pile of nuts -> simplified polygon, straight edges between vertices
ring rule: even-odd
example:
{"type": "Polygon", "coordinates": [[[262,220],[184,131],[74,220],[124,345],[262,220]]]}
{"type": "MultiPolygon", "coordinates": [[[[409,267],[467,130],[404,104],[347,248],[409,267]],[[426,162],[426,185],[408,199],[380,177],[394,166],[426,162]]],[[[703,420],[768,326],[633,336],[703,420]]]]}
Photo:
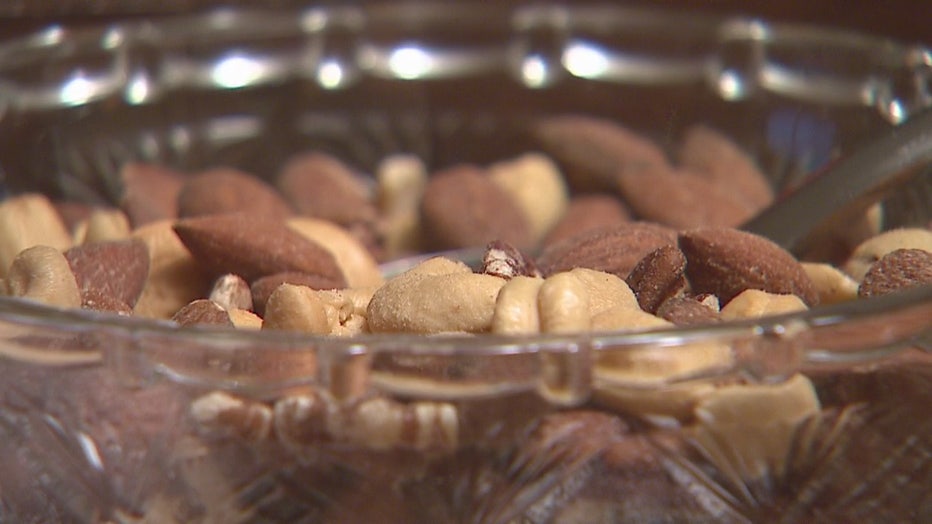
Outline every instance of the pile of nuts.
{"type": "MultiPolygon", "coordinates": [[[[271,181],[224,166],[186,175],[158,165],[128,164],[121,170],[122,198],[111,208],[50,200],[41,194],[20,194],[0,204],[0,274],[4,293],[61,308],[81,308],[174,321],[181,326],[211,324],[246,329],[289,330],[324,336],[349,337],[365,333],[468,334],[526,334],[629,330],[719,322],[777,314],[888,293],[932,282],[932,231],[920,228],[881,232],[872,213],[860,225],[839,234],[831,261],[801,261],[770,241],[735,228],[775,200],[769,183],[750,158],[726,137],[702,125],[687,131],[673,162],[655,143],[618,125],[589,117],[569,116],[546,119],[534,130],[543,150],[487,166],[457,165],[430,175],[417,157],[387,157],[372,178],[364,178],[337,159],[315,151],[295,157],[271,181]],[[443,256],[426,259],[396,277],[384,278],[378,263],[411,254],[488,245],[480,269],[443,256]]],[[[275,437],[290,447],[308,446],[320,441],[342,441],[377,449],[404,446],[416,449],[455,448],[460,428],[454,403],[404,402],[373,395],[345,402],[323,390],[264,402],[214,391],[194,401],[190,413],[204,429],[225,431],[251,441],[275,437]]],[[[746,422],[768,412],[765,453],[773,465],[785,452],[787,428],[819,408],[812,384],[800,375],[778,386],[696,384],[670,393],[666,400],[647,399],[644,394],[610,389],[595,392],[599,403],[624,412],[662,414],[681,420],[699,420],[699,438],[744,442],[746,422]]],[[[599,372],[632,380],[679,376],[732,360],[731,348],[712,344],[703,350],[643,366],[616,354],[595,363],[599,372]]],[[[736,446],[730,453],[759,453],[761,445],[736,446]]]]}

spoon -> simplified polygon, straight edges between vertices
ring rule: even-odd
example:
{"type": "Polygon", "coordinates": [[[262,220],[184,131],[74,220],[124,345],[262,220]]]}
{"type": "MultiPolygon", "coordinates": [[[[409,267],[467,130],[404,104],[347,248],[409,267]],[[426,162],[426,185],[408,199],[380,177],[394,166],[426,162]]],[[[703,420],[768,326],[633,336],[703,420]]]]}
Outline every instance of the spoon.
{"type": "Polygon", "coordinates": [[[932,110],[926,109],[894,128],[826,168],[822,173],[792,193],[781,199],[740,227],[744,230],[767,237],[796,255],[803,253],[819,238],[821,233],[844,225],[897,188],[902,187],[932,166],[932,110]]]}

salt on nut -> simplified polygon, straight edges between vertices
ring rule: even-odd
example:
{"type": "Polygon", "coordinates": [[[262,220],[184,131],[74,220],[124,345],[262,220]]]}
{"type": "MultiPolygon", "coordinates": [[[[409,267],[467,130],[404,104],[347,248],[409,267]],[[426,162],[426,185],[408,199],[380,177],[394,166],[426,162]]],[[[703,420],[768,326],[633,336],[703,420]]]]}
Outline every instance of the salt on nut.
{"type": "Polygon", "coordinates": [[[538,293],[538,303],[541,332],[546,333],[576,333],[588,331],[591,326],[591,320],[588,290],[581,280],[570,272],[561,272],[550,276],[544,280],[538,293]]]}
{"type": "Polygon", "coordinates": [[[134,313],[141,317],[165,319],[169,318],[178,310],[192,301],[203,296],[209,288],[209,282],[193,257],[172,230],[172,220],[162,220],[149,223],[135,230],[131,236],[142,240],[146,244],[150,258],[149,273],[145,286],[134,308],[134,313]]]}
{"type": "Polygon", "coordinates": [[[734,385],[719,387],[704,397],[695,408],[695,415],[700,422],[694,434],[698,444],[720,471],[733,471],[746,480],[783,477],[799,425],[819,413],[821,408],[815,388],[809,379],[802,375],[796,375],[779,384],[734,385]]]}
{"type": "Polygon", "coordinates": [[[281,285],[271,294],[265,307],[263,329],[273,329],[303,332],[317,334],[330,334],[331,328],[331,323],[324,303],[313,289],[306,287],[286,283],[281,285]]]}
{"type": "Polygon", "coordinates": [[[492,333],[513,335],[526,334],[540,333],[540,321],[537,297],[544,279],[525,276],[517,276],[507,281],[499,291],[496,299],[492,322],[492,333]]]}
{"type": "Polygon", "coordinates": [[[251,442],[258,442],[267,439],[272,427],[272,410],[266,404],[246,399],[238,398],[221,391],[215,391],[195,399],[190,406],[190,413],[196,424],[205,432],[216,435],[239,437],[251,442]]]}
{"type": "Polygon", "coordinates": [[[801,311],[808,309],[805,303],[797,296],[788,294],[776,294],[754,289],[747,289],[739,294],[727,303],[720,311],[720,317],[724,320],[732,320],[750,318],[758,318],[801,311]]]}
{"type": "Polygon", "coordinates": [[[536,244],[552,229],[561,218],[568,207],[569,193],[562,175],[553,161],[539,153],[527,153],[515,159],[494,164],[489,169],[489,175],[492,181],[509,194],[528,219],[531,243],[536,244]]]}
{"type": "Polygon", "coordinates": [[[64,251],[72,245],[72,239],[54,206],[48,198],[39,193],[29,193],[9,198],[0,203],[0,277],[4,276],[16,256],[25,249],[38,245],[45,245],[64,251]]]}
{"type": "Polygon", "coordinates": [[[858,283],[849,276],[834,266],[824,263],[802,262],[802,267],[812,281],[819,296],[819,303],[825,305],[835,304],[852,300],[857,298],[858,283]]]}
{"type": "Polygon", "coordinates": [[[65,308],[79,308],[82,303],[81,294],[76,279],[64,254],[56,248],[42,245],[38,245],[26,249],[17,255],[10,266],[5,282],[9,295],[37,301],[46,305],[65,308]]]}
{"type": "Polygon", "coordinates": [[[440,257],[434,257],[391,279],[375,292],[368,306],[367,315],[370,332],[436,333],[456,331],[471,332],[485,332],[491,329],[496,297],[505,280],[494,276],[473,273],[465,264],[440,257]]]}
{"type": "Polygon", "coordinates": [[[331,222],[325,220],[307,217],[294,217],[286,221],[288,227],[310,240],[315,242],[331,253],[344,276],[348,287],[366,287],[382,285],[383,279],[377,263],[367,248],[354,236],[343,228],[331,222]]]}
{"type": "Polygon", "coordinates": [[[842,269],[858,283],[862,280],[872,265],[887,254],[898,249],[921,249],[932,252],[932,230],[917,228],[902,228],[888,231],[875,236],[858,245],[842,269]]]}
{"type": "Polygon", "coordinates": [[[381,231],[386,252],[390,255],[419,251],[421,244],[421,234],[419,205],[428,180],[428,174],[423,162],[419,157],[412,155],[392,155],[382,160],[376,170],[377,188],[377,204],[383,220],[381,231]]]}
{"type": "Polygon", "coordinates": [[[93,210],[84,223],[77,226],[74,236],[74,244],[80,244],[119,240],[126,238],[131,234],[131,228],[129,220],[124,211],[117,209],[107,209],[102,208],[93,210]]]}

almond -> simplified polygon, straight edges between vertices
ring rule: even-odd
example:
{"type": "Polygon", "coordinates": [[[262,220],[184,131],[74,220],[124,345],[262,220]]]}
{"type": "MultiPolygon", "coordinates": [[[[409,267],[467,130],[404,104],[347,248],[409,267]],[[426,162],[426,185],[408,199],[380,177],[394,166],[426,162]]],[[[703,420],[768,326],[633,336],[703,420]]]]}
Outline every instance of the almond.
{"type": "Polygon", "coordinates": [[[544,246],[550,245],[575,235],[598,228],[618,225],[632,220],[631,213],[618,197],[602,193],[578,195],[572,198],[569,203],[566,211],[559,221],[548,233],[542,242],[544,246]]]}
{"type": "Polygon", "coordinates": [[[174,219],[178,217],[178,197],[186,177],[181,173],[159,165],[135,162],[124,164],[119,175],[124,189],[118,203],[134,228],[153,222],[166,219],[174,219]]]}
{"type": "Polygon", "coordinates": [[[719,312],[694,297],[678,296],[674,296],[664,301],[658,308],[656,315],[674,324],[684,326],[706,324],[720,321],[719,312]]]}
{"type": "Polygon", "coordinates": [[[231,168],[215,168],[194,175],[186,181],[178,196],[178,214],[182,218],[226,213],[241,212],[263,217],[283,219],[293,214],[288,204],[274,188],[256,176],[231,168]]]}
{"type": "Polygon", "coordinates": [[[683,167],[707,178],[717,186],[738,195],[738,201],[744,204],[748,209],[756,212],[771,204],[774,199],[774,192],[771,183],[749,155],[725,135],[707,126],[695,125],[688,129],[683,140],[679,155],[680,162],[683,167]]]}
{"type": "Polygon", "coordinates": [[[656,169],[624,172],[618,174],[617,187],[621,196],[634,213],[642,219],[656,222],[680,229],[702,227],[727,226],[736,226],[751,218],[755,213],[740,201],[736,195],[728,190],[717,186],[705,178],[688,171],[660,168],[656,169]]]}
{"type": "Polygon", "coordinates": [[[885,255],[871,266],[860,285],[858,291],[858,296],[863,298],[883,295],[922,285],[932,284],[932,252],[920,249],[897,249],[885,255]]]}
{"type": "Polygon", "coordinates": [[[481,246],[493,240],[501,240],[521,248],[526,247],[531,232],[528,220],[513,199],[487,176],[485,172],[474,166],[461,165],[436,174],[428,182],[421,205],[422,224],[431,248],[439,250],[481,246]]]}
{"type": "Polygon", "coordinates": [[[203,325],[217,325],[233,327],[233,324],[226,310],[219,305],[207,299],[198,299],[185,306],[170,319],[182,326],[203,325]]]}
{"type": "Polygon", "coordinates": [[[89,289],[81,293],[81,308],[97,311],[115,313],[119,315],[128,316],[133,315],[133,309],[126,303],[111,295],[104,294],[94,289],[89,289]]]}
{"type": "Polygon", "coordinates": [[[755,289],[777,294],[796,294],[810,307],[818,303],[818,294],[811,280],[800,263],[788,252],[764,237],[730,228],[703,228],[680,233],[679,246],[687,260],[686,275],[694,293],[710,293],[717,296],[723,304],[747,289],[755,289]]]}
{"type": "Polygon", "coordinates": [[[229,273],[237,274],[250,282],[266,275],[289,271],[307,273],[326,278],[345,286],[345,279],[332,254],[318,244],[287,227],[284,222],[259,215],[233,213],[184,219],[174,224],[174,231],[199,263],[210,273],[217,276],[229,273]]]}
{"type": "Polygon", "coordinates": [[[669,164],[662,150],[648,139],[610,120],[580,115],[568,115],[548,118],[539,121],[531,131],[535,138],[540,142],[542,149],[561,165],[570,185],[580,191],[613,189],[617,173],[668,168],[669,164]]]}
{"type": "Polygon", "coordinates": [[[314,152],[300,155],[290,160],[276,179],[276,186],[298,214],[327,220],[343,225],[374,222],[377,214],[375,205],[366,186],[358,176],[339,160],[323,153],[314,152]]]}
{"type": "Polygon", "coordinates": [[[71,268],[83,297],[101,295],[110,297],[130,307],[134,307],[144,289],[149,272],[150,257],[146,243],[138,238],[83,244],[68,249],[64,254],[71,268]]]}
{"type": "Polygon", "coordinates": [[[651,252],[638,263],[625,280],[634,293],[642,310],[651,313],[656,313],[657,309],[665,300],[682,292],[686,288],[685,272],[686,260],[684,255],[677,247],[670,245],[665,245],[651,252]]]}
{"type": "Polygon", "coordinates": [[[632,222],[611,227],[601,228],[583,233],[547,247],[537,261],[539,269],[546,275],[581,267],[611,273],[624,280],[640,260],[649,253],[665,245],[676,245],[676,231],[663,226],[645,222],[632,222]]]}

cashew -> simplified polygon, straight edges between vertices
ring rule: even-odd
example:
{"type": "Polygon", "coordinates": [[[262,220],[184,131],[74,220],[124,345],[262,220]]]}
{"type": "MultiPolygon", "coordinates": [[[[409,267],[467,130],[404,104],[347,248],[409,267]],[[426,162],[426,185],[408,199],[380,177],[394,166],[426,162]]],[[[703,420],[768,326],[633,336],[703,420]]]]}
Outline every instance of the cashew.
{"type": "Polygon", "coordinates": [[[385,158],[375,171],[378,184],[378,206],[385,221],[383,232],[386,251],[390,254],[418,251],[420,246],[420,216],[418,207],[427,183],[428,175],[424,164],[418,157],[411,155],[396,155],[385,158]]]}
{"type": "Polygon", "coordinates": [[[485,332],[490,330],[497,296],[500,289],[505,283],[504,279],[488,275],[472,273],[465,264],[440,257],[435,257],[388,281],[374,293],[367,309],[368,326],[371,332],[436,333],[450,331],[485,332]]]}
{"type": "Polygon", "coordinates": [[[543,237],[563,216],[569,203],[569,193],[562,175],[551,159],[539,153],[529,153],[512,160],[491,165],[489,171],[492,181],[511,196],[527,218],[531,228],[531,239],[533,243],[540,241],[543,237]]]}
{"type": "Polygon", "coordinates": [[[116,209],[95,209],[88,218],[77,226],[74,235],[74,244],[80,244],[125,239],[131,234],[131,228],[128,218],[122,210],[116,209]]]}
{"type": "Polygon", "coordinates": [[[898,249],[907,249],[911,248],[920,249],[932,252],[932,230],[917,228],[908,228],[891,230],[872,237],[858,246],[844,265],[842,269],[857,282],[861,282],[871,266],[885,255],[898,249]]]}
{"type": "Polygon", "coordinates": [[[757,318],[806,310],[807,306],[798,296],[787,294],[776,294],[754,289],[747,289],[732,299],[722,308],[720,313],[723,320],[731,320],[747,318],[757,318]]]}
{"type": "Polygon", "coordinates": [[[538,309],[538,294],[544,279],[521,276],[517,276],[507,281],[500,290],[496,299],[492,322],[492,332],[502,334],[532,334],[540,332],[540,319],[538,309]]]}
{"type": "Polygon", "coordinates": [[[172,229],[173,222],[168,219],[147,224],[135,230],[131,236],[139,238],[145,242],[150,256],[150,269],[145,287],[133,310],[135,314],[142,317],[167,319],[184,306],[203,295],[209,288],[209,283],[195,260],[172,229]]]}
{"type": "Polygon", "coordinates": [[[538,295],[538,303],[541,331],[545,333],[575,333],[587,331],[591,328],[591,318],[589,312],[589,301],[588,290],[581,280],[570,272],[561,272],[550,276],[542,283],[538,295]]]}
{"type": "Polygon", "coordinates": [[[329,312],[325,304],[314,290],[305,286],[286,284],[281,285],[271,294],[266,305],[263,329],[273,329],[295,331],[317,334],[330,334],[335,313],[331,307],[329,312]]]}
{"type": "Polygon", "coordinates": [[[569,272],[581,281],[585,287],[589,298],[589,313],[592,318],[607,310],[626,307],[636,309],[640,309],[634,293],[624,280],[613,274],[586,268],[575,268],[569,272]]]}
{"type": "Polygon", "coordinates": [[[63,252],[72,245],[71,237],[60,216],[48,198],[41,194],[29,193],[7,199],[0,204],[0,277],[4,276],[16,256],[24,250],[37,245],[46,245],[63,252]]]}
{"type": "Polygon", "coordinates": [[[343,273],[349,287],[362,287],[377,286],[384,282],[377,263],[367,248],[355,237],[343,228],[329,221],[307,217],[295,217],[287,220],[288,227],[305,237],[319,244],[332,254],[343,273]]]}
{"type": "Polygon", "coordinates": [[[715,389],[715,385],[707,381],[699,381],[663,386],[646,388],[618,387],[609,385],[601,386],[594,391],[593,396],[596,402],[613,410],[632,415],[653,418],[660,417],[664,418],[668,417],[681,421],[687,421],[693,417],[693,411],[698,402],[715,389]]]}
{"type": "Polygon", "coordinates": [[[734,471],[746,480],[765,478],[780,478],[785,471],[786,463],[793,445],[795,433],[801,422],[818,414],[821,408],[814,386],[804,375],[796,375],[783,383],[772,385],[741,385],[723,386],[705,396],[695,408],[695,414],[700,423],[695,432],[695,439],[721,471],[734,471]]]}
{"type": "Polygon", "coordinates": [[[620,305],[601,312],[594,316],[592,320],[592,327],[593,331],[639,330],[670,326],[674,325],[671,322],[646,312],[638,308],[634,308],[627,305],[620,305]]]}
{"type": "Polygon", "coordinates": [[[812,281],[819,296],[819,304],[826,305],[849,301],[857,298],[858,283],[840,270],[829,264],[819,263],[803,262],[802,267],[812,281]]]}
{"type": "Polygon", "coordinates": [[[6,285],[11,296],[26,298],[51,306],[67,308],[79,308],[82,303],[81,295],[74,275],[67,260],[61,251],[53,247],[38,245],[24,250],[14,259],[7,274],[6,285]]]}

